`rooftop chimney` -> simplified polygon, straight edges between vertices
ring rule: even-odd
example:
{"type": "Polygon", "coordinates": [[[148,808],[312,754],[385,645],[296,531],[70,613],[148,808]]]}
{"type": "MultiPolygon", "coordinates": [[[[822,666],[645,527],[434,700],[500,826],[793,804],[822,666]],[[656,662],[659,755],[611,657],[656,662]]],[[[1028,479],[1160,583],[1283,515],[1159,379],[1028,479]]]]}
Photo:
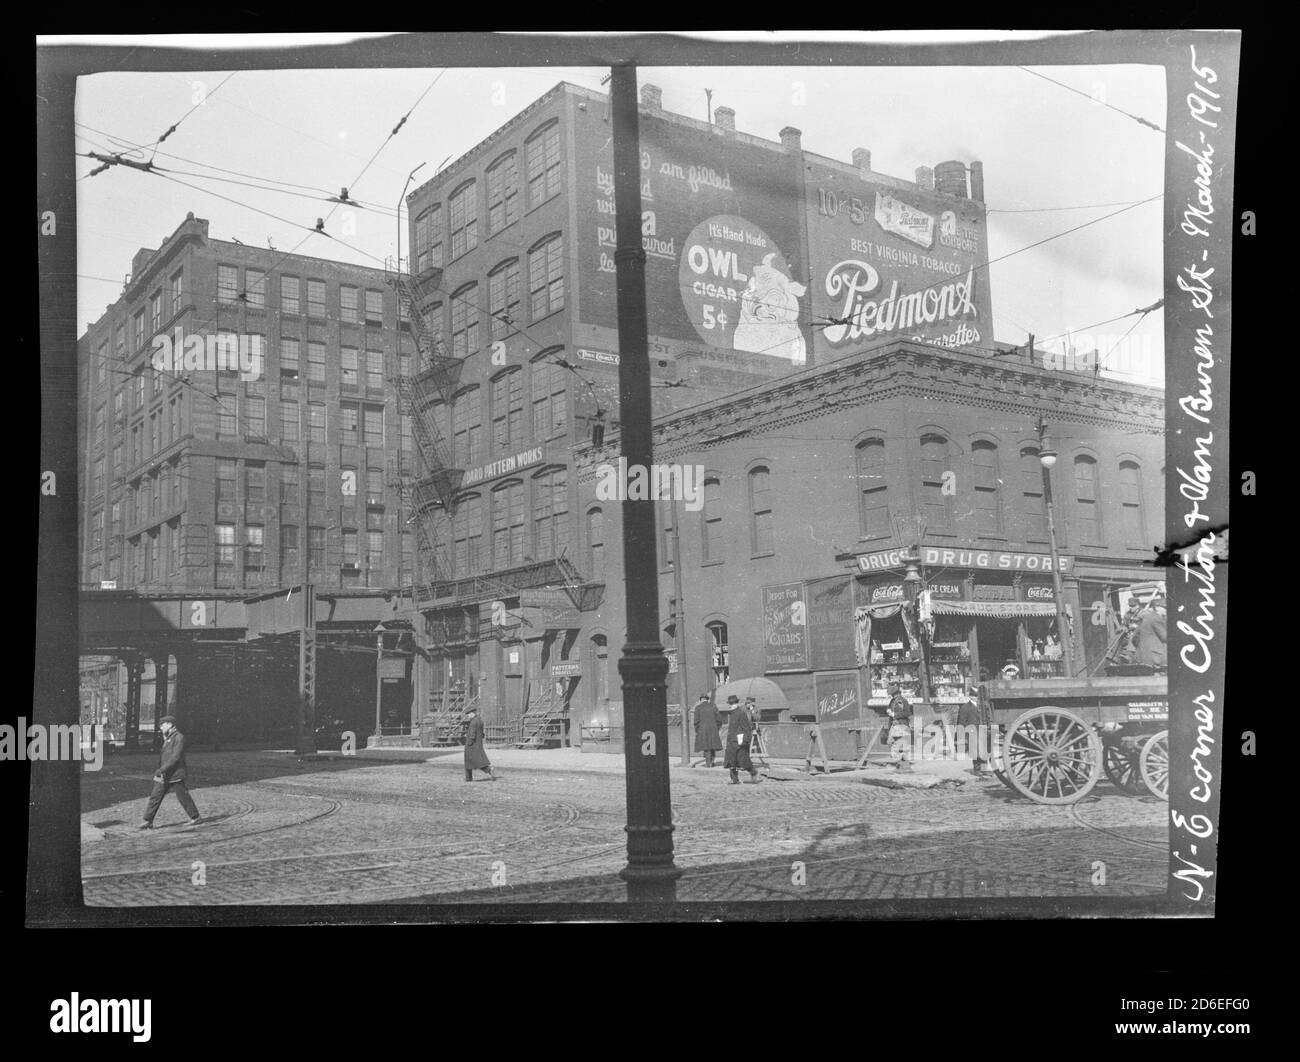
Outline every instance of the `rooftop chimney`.
{"type": "Polygon", "coordinates": [[[955,198],[967,198],[968,194],[967,190],[966,167],[961,161],[949,160],[937,164],[934,170],[935,188],[939,194],[955,198]]]}
{"type": "Polygon", "coordinates": [[[137,276],[157,252],[157,249],[140,248],[133,257],[131,270],[132,276],[137,276]]]}
{"type": "Polygon", "coordinates": [[[794,152],[801,151],[801,130],[794,127],[787,126],[781,130],[779,134],[782,145],[787,151],[794,152]]]}
{"type": "Polygon", "coordinates": [[[858,148],[853,151],[851,156],[853,165],[863,172],[864,175],[871,170],[871,152],[863,148],[858,148]]]}
{"type": "Polygon", "coordinates": [[[724,130],[732,132],[736,132],[735,119],[735,113],[734,109],[727,107],[717,107],[714,112],[714,119],[716,126],[724,130]]]}
{"type": "Polygon", "coordinates": [[[974,161],[970,163],[970,198],[984,203],[984,186],[982,162],[974,161]]]}
{"type": "Polygon", "coordinates": [[[660,87],[653,84],[648,83],[642,86],[641,93],[641,104],[646,107],[651,109],[662,110],[662,91],[660,87]]]}
{"type": "Polygon", "coordinates": [[[921,166],[916,168],[915,175],[915,182],[920,188],[928,190],[934,190],[935,185],[934,172],[930,167],[921,166]]]}

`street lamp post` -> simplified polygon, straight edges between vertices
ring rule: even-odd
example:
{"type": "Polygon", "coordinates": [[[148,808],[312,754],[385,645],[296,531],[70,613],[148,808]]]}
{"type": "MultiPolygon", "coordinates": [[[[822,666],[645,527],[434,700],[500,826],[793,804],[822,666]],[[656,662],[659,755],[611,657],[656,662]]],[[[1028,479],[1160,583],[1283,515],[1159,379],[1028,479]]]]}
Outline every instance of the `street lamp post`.
{"type": "MultiPolygon", "coordinates": [[[[627,499],[621,503],[627,633],[618,667],[623,680],[627,810],[628,862],[620,875],[626,883],[629,902],[675,902],[678,870],[673,858],[666,701],[667,663],[660,640],[654,501],[627,499]]],[[[629,465],[650,468],[653,456],[652,416],[640,186],[641,160],[635,64],[614,65],[611,76],[612,132],[615,176],[616,264],[621,452],[629,465]]]]}
{"type": "Polygon", "coordinates": [[[1075,673],[1073,662],[1073,648],[1064,598],[1055,528],[1054,509],[1050,471],[1057,461],[1057,454],[1046,435],[1046,419],[1040,416],[1037,426],[1048,532],[1058,636],[1062,649],[1063,666],[1066,677],[1073,677],[1075,673]]]}

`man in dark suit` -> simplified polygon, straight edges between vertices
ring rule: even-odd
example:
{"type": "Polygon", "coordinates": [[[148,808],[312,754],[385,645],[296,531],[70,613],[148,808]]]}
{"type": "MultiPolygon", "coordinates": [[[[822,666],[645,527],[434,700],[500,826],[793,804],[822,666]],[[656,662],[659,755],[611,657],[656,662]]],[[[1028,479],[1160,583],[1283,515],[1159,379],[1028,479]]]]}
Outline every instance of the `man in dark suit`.
{"type": "Polygon", "coordinates": [[[695,746],[704,756],[706,767],[711,768],[715,766],[716,752],[724,748],[720,735],[721,718],[718,709],[708,695],[701,695],[695,709],[695,746]]]}
{"type": "Polygon", "coordinates": [[[728,729],[724,765],[730,772],[730,784],[739,784],[738,769],[744,769],[750,773],[751,784],[761,781],[757,771],[753,766],[750,754],[754,726],[747,712],[741,708],[738,697],[731,695],[724,710],[728,716],[728,729]]]}
{"type": "Polygon", "coordinates": [[[476,710],[472,706],[467,713],[464,754],[465,782],[472,782],[474,770],[484,770],[492,781],[497,780],[492,770],[485,748],[485,727],[476,710]]]}
{"type": "Polygon", "coordinates": [[[160,767],[153,780],[154,785],[139,829],[152,829],[154,819],[165,796],[169,791],[174,792],[183,809],[189,817],[191,826],[200,824],[201,820],[198,810],[188,791],[186,784],[187,771],[184,736],[176,726],[176,719],[171,715],[162,717],[160,724],[164,739],[160,753],[160,767]]]}

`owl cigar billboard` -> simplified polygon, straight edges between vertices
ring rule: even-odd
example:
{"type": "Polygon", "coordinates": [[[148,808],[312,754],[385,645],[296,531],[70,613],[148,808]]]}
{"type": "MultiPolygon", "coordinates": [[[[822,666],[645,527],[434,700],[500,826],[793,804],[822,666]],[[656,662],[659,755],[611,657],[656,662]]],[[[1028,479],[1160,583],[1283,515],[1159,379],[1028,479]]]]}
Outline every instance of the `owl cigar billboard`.
{"type": "Polygon", "coordinates": [[[810,284],[812,319],[834,323],[814,330],[817,359],[828,360],[883,339],[917,339],[949,347],[993,347],[993,331],[988,281],[985,206],[976,200],[946,196],[905,182],[867,180],[809,159],[806,188],[806,209],[813,274],[810,284]]]}
{"type": "MultiPolygon", "coordinates": [[[[809,362],[809,290],[800,234],[797,155],[643,113],[640,117],[642,225],[651,347],[676,357],[693,353],[706,362],[719,362],[770,374],[802,367],[809,362]]],[[[616,344],[617,317],[615,264],[616,237],[613,158],[609,126],[596,110],[578,114],[575,127],[578,182],[576,248],[579,269],[586,281],[580,295],[576,337],[595,346],[616,344]]]]}

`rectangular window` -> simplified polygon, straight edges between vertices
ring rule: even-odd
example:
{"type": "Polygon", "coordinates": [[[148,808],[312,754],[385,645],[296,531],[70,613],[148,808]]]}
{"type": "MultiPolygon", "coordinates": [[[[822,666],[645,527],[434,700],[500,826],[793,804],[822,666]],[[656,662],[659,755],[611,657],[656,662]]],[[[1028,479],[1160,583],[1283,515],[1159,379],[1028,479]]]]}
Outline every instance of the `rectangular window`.
{"type": "Polygon", "coordinates": [[[183,505],[184,477],[181,465],[178,464],[174,466],[174,473],[172,481],[172,508],[179,508],[183,505]]]}
{"type": "Polygon", "coordinates": [[[100,445],[104,442],[105,432],[105,418],[106,414],[104,405],[100,405],[96,409],[94,416],[94,430],[93,441],[96,446],[100,445]]]}
{"type": "Polygon", "coordinates": [[[341,320],[346,323],[359,323],[360,319],[359,312],[359,289],[353,286],[343,285],[340,288],[340,312],[341,320]]]}
{"type": "Polygon", "coordinates": [[[367,531],[366,536],[366,566],[373,571],[383,567],[383,531],[367,531]]]}
{"type": "Polygon", "coordinates": [[[245,467],[245,501],[248,506],[259,506],[265,504],[266,498],[266,469],[264,464],[260,462],[246,462],[245,467]]]}
{"type": "Polygon", "coordinates": [[[1001,533],[1001,503],[999,495],[997,447],[988,441],[978,440],[972,444],[971,457],[973,468],[973,501],[977,535],[996,536],[1001,533]]]}
{"type": "Polygon", "coordinates": [[[124,324],[119,324],[115,330],[115,352],[119,360],[125,360],[126,354],[126,330],[124,324]]]}
{"type": "Polygon", "coordinates": [[[342,347],[340,353],[340,386],[348,388],[355,388],[359,387],[358,370],[358,349],[353,347],[342,347]]]}
{"type": "Polygon", "coordinates": [[[477,246],[477,191],[476,184],[471,182],[453,195],[449,202],[449,214],[451,245],[451,256],[453,260],[477,246]]]}
{"type": "Polygon", "coordinates": [[[179,269],[170,277],[169,286],[170,311],[173,316],[180,312],[184,298],[183,269],[179,269]]]}
{"type": "Polygon", "coordinates": [[[702,514],[703,540],[703,561],[707,563],[723,560],[722,519],[722,498],[719,478],[706,476],[704,487],[704,501],[702,514]]]}
{"type": "Polygon", "coordinates": [[[494,339],[502,339],[514,334],[519,312],[520,294],[518,261],[512,261],[499,268],[489,276],[489,306],[491,317],[491,331],[494,339]]]}
{"type": "Polygon", "coordinates": [[[317,444],[323,444],[326,440],[326,424],[325,407],[323,403],[312,402],[308,404],[308,419],[307,442],[317,444]]]}
{"type": "Polygon", "coordinates": [[[265,398],[258,396],[256,397],[246,397],[243,403],[244,407],[246,426],[246,436],[250,438],[263,439],[266,435],[265,408],[265,398]]]}
{"type": "Polygon", "coordinates": [[[382,500],[384,490],[383,477],[383,470],[379,468],[368,468],[366,474],[366,492],[369,500],[374,499],[382,500]]]}
{"type": "Polygon", "coordinates": [[[92,483],[92,493],[95,495],[102,494],[104,489],[104,459],[102,456],[95,459],[93,466],[92,483]]]}
{"type": "Polygon", "coordinates": [[[296,467],[282,466],[280,474],[281,496],[281,504],[295,506],[300,505],[300,478],[299,471],[296,467]]]}
{"type": "Polygon", "coordinates": [[[179,519],[168,524],[169,534],[169,572],[174,573],[179,572],[181,567],[180,558],[181,525],[179,519]]]}
{"type": "Polygon", "coordinates": [[[123,461],[123,447],[120,443],[113,447],[112,454],[112,469],[115,475],[121,472],[123,461]]]}
{"type": "Polygon", "coordinates": [[[280,280],[281,290],[281,313],[286,314],[297,315],[301,313],[300,304],[300,281],[298,277],[288,276],[282,276],[280,280]]]}
{"type": "Polygon", "coordinates": [[[366,406],[363,413],[364,444],[369,447],[381,447],[383,443],[383,407],[366,406]]]}
{"type": "Polygon", "coordinates": [[[235,395],[223,394],[218,397],[216,434],[218,439],[234,439],[237,434],[237,416],[238,404],[235,395]]]}
{"type": "Polygon", "coordinates": [[[494,446],[505,448],[522,443],[522,372],[515,370],[497,378],[492,384],[492,409],[494,446]]]}
{"type": "Polygon", "coordinates": [[[91,537],[90,546],[91,550],[97,550],[102,548],[104,515],[102,510],[97,510],[92,514],[91,521],[91,537]]]}
{"type": "Polygon", "coordinates": [[[488,234],[497,232],[511,224],[518,217],[518,180],[516,155],[512,152],[492,167],[487,174],[488,220],[488,234]]]}
{"type": "Polygon", "coordinates": [[[291,337],[280,337],[280,367],[281,373],[291,372],[296,376],[299,370],[299,339],[291,337]]]}
{"type": "Polygon", "coordinates": [[[342,554],[344,566],[357,566],[359,562],[357,531],[353,529],[343,529],[341,533],[342,547],[342,554]]]}
{"type": "Polygon", "coordinates": [[[283,401],[283,382],[282,384],[282,399],[280,407],[281,425],[281,438],[284,443],[297,443],[300,439],[300,408],[296,401],[283,401]]]}
{"type": "Polygon", "coordinates": [[[160,414],[156,412],[151,414],[149,418],[150,432],[150,455],[158,452],[161,448],[160,423],[160,414]]]}
{"type": "Polygon", "coordinates": [[[470,468],[482,458],[482,438],[480,392],[477,386],[456,397],[453,412],[453,464],[460,468],[470,468]]]}
{"type": "Polygon", "coordinates": [[[310,317],[322,319],[326,318],[326,286],[323,280],[308,279],[307,283],[308,313],[310,317]]]}
{"type": "Polygon", "coordinates": [[[161,328],[163,319],[162,312],[162,291],[161,288],[153,293],[150,298],[150,332],[155,333],[161,328]]]}
{"type": "Polygon", "coordinates": [[[365,316],[367,324],[382,326],[383,322],[383,294],[380,290],[366,289],[365,296],[365,316]]]}
{"type": "Polygon", "coordinates": [[[286,582],[299,576],[300,572],[299,546],[298,535],[299,528],[295,525],[282,525],[280,529],[280,569],[282,582],[286,582]]]}
{"type": "Polygon", "coordinates": [[[216,459],[216,501],[221,502],[234,502],[236,498],[236,461],[228,459],[216,459]]]}
{"type": "Polygon", "coordinates": [[[558,193],[560,186],[560,140],[558,123],[553,123],[530,139],[527,146],[527,168],[530,208],[558,193]]]}
{"type": "Polygon", "coordinates": [[[236,544],[235,535],[235,525],[228,523],[217,523],[216,527],[217,561],[218,567],[233,567],[235,563],[236,544]]]}
{"type": "Polygon", "coordinates": [[[267,280],[265,271],[248,268],[245,272],[245,289],[247,297],[247,305],[251,307],[266,308],[266,286],[267,280]]]}
{"type": "Polygon", "coordinates": [[[416,262],[417,273],[432,268],[441,268],[444,264],[441,209],[441,205],[434,205],[417,218],[415,230],[416,262]]]}
{"type": "Polygon", "coordinates": [[[308,502],[311,509],[319,513],[323,509],[326,500],[325,477],[325,468],[321,465],[310,465],[307,472],[308,502]]]}
{"type": "Polygon", "coordinates": [[[522,563],[524,536],[524,484],[515,483],[495,490],[492,495],[493,542],[493,567],[498,568],[510,567],[522,563]]]}
{"type": "Polygon", "coordinates": [[[340,404],[340,444],[354,446],[358,444],[358,406],[351,404],[340,404]]]}
{"type": "Polygon", "coordinates": [[[142,308],[133,315],[133,326],[134,348],[137,352],[145,347],[145,312],[142,308]]]}
{"type": "Polygon", "coordinates": [[[567,473],[561,468],[533,479],[534,497],[534,558],[540,560],[550,559],[559,555],[567,544],[568,512],[567,473]]]}
{"type": "Polygon", "coordinates": [[[755,555],[772,554],[774,550],[772,499],[769,470],[765,468],[754,468],[749,474],[751,513],[751,548],[755,555]]]}
{"type": "Polygon", "coordinates": [[[264,556],[264,527],[256,525],[247,525],[246,533],[245,568],[259,570],[263,568],[265,563],[264,556]]]}
{"type": "Polygon", "coordinates": [[[367,350],[365,355],[366,361],[366,388],[370,391],[382,391],[384,386],[384,355],[383,351],[367,350]]]}
{"type": "Polygon", "coordinates": [[[217,295],[219,304],[232,304],[238,301],[238,270],[235,266],[218,265],[218,288],[217,295]]]}
{"type": "Polygon", "coordinates": [[[308,559],[310,568],[317,569],[323,567],[325,555],[325,529],[321,527],[308,527],[308,547],[309,555],[308,559]]]}
{"type": "MultiPolygon", "coordinates": [[[[384,527],[384,512],[382,508],[374,507],[369,507],[366,511],[366,526],[368,531],[382,531],[384,527]]],[[[371,496],[367,496],[368,503],[371,496]]]]}
{"type": "Polygon", "coordinates": [[[536,320],[562,308],[564,304],[563,239],[558,234],[529,253],[529,277],[532,319],[536,320]]]}
{"type": "Polygon", "coordinates": [[[312,382],[323,383],[325,379],[326,355],[324,343],[309,340],[307,344],[308,364],[308,380],[312,382]]]}

